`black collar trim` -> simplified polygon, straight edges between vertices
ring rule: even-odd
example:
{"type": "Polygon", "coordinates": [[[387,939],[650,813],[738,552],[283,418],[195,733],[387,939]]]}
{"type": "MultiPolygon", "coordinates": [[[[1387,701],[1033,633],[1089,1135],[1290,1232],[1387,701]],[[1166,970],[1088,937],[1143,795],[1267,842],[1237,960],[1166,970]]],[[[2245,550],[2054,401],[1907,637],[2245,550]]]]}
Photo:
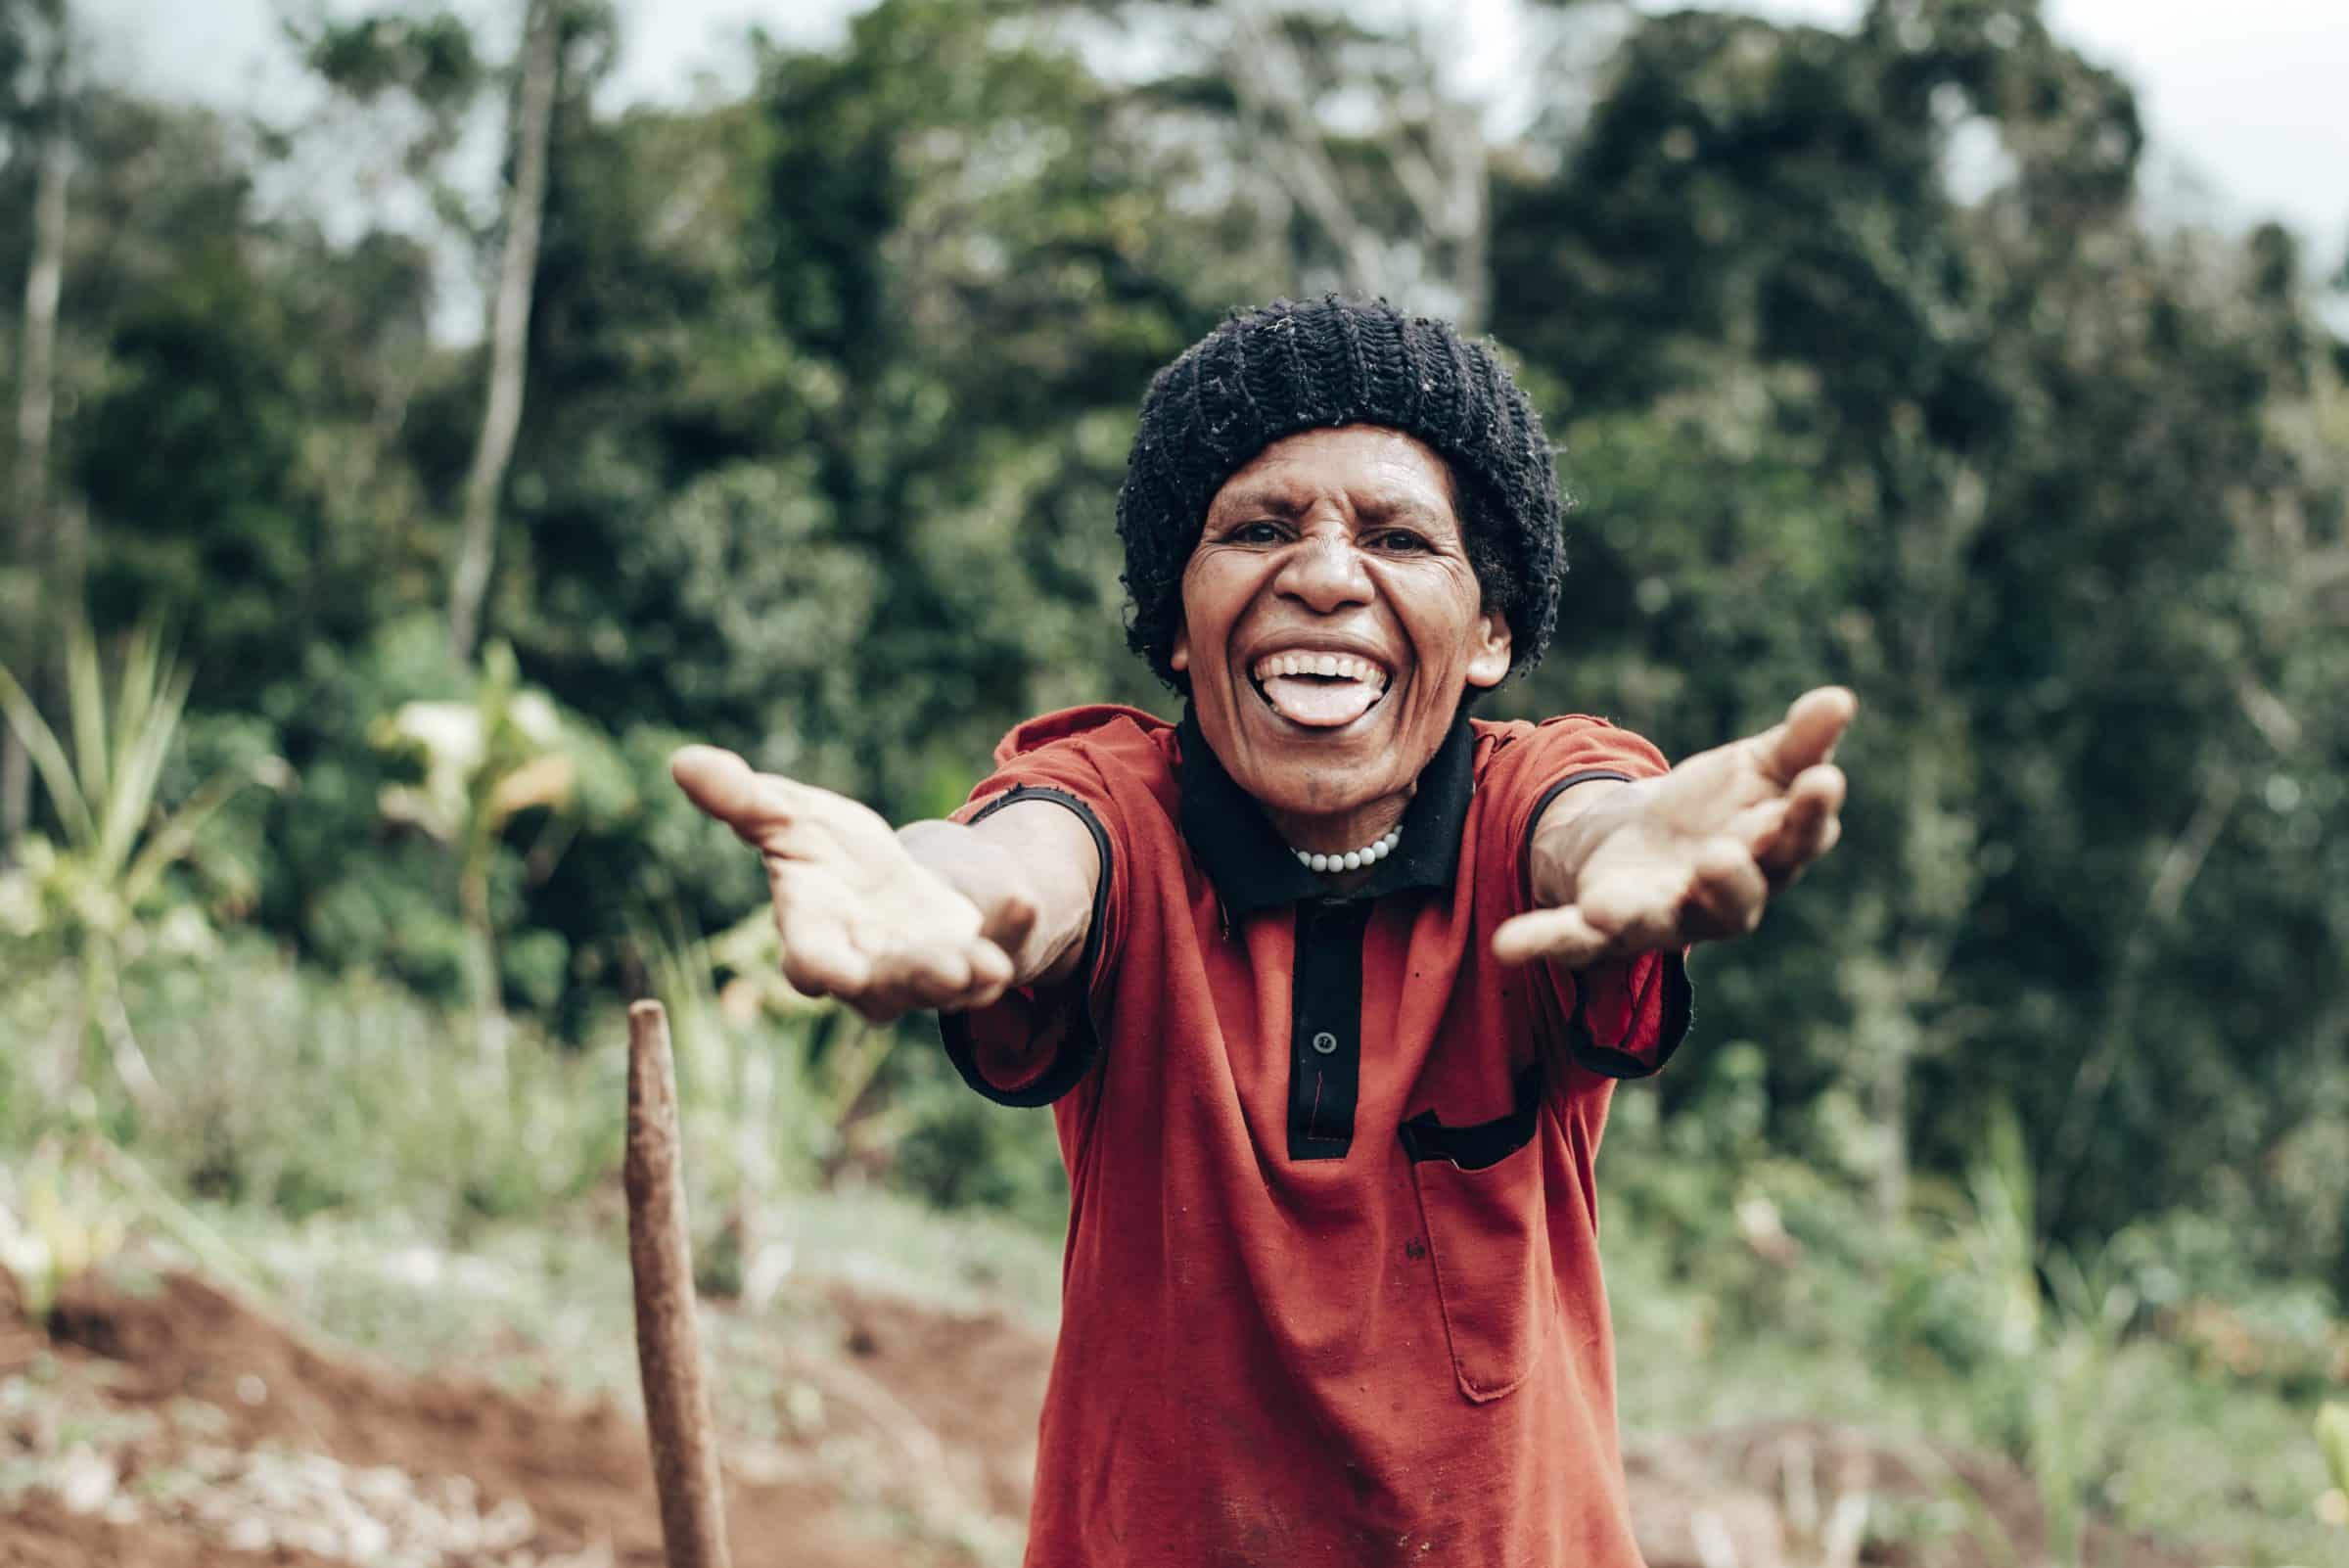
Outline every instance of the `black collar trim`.
{"type": "MultiPolygon", "coordinates": [[[[1178,727],[1181,832],[1230,914],[1243,915],[1264,908],[1332,897],[1325,877],[1299,862],[1254,799],[1230,778],[1205,738],[1188,704],[1178,727]]],[[[1359,900],[1408,889],[1445,889],[1454,882],[1467,807],[1473,791],[1473,734],[1466,715],[1458,715],[1439,750],[1420,775],[1402,823],[1403,839],[1363,884],[1335,897],[1359,900]]]]}

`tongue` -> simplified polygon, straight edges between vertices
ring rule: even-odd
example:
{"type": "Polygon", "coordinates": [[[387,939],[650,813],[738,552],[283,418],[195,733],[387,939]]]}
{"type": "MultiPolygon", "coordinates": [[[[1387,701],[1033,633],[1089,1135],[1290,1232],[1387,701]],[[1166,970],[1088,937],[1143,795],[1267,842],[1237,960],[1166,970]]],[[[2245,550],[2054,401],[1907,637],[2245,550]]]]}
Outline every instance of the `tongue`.
{"type": "Polygon", "coordinates": [[[1354,679],[1320,679],[1293,676],[1274,676],[1262,682],[1270,704],[1277,713],[1294,723],[1313,727],[1333,727],[1348,724],[1369,710],[1380,693],[1370,682],[1354,679]]]}

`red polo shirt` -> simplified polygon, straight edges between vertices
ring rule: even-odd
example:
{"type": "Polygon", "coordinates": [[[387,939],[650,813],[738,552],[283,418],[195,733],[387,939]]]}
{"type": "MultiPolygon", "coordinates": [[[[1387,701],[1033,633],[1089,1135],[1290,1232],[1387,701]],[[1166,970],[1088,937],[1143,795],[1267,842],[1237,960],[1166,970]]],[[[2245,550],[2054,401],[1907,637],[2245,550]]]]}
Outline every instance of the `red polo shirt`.
{"type": "Polygon", "coordinates": [[[1457,723],[1418,783],[1397,850],[1344,898],[1294,859],[1259,808],[1225,774],[1195,727],[1105,706],[1033,719],[1007,737],[962,819],[1041,793],[1087,822],[1104,861],[1080,985],[941,1021],[949,1056],[974,1087],[1002,1104],[1051,1104],[1072,1187],[1062,1324],[1042,1415],[1028,1562],[1032,1568],[1453,1564],[1483,1568],[1637,1568],[1616,1442],[1611,1336],[1595,1244],[1594,1160],[1615,1078],[1654,1072],[1687,1028],[1690,992],[1680,955],[1652,955],[1575,976],[1492,961],[1493,931],[1529,905],[1525,844],[1543,805],[1574,782],[1662,772],[1654,747],[1596,718],[1457,723]]]}

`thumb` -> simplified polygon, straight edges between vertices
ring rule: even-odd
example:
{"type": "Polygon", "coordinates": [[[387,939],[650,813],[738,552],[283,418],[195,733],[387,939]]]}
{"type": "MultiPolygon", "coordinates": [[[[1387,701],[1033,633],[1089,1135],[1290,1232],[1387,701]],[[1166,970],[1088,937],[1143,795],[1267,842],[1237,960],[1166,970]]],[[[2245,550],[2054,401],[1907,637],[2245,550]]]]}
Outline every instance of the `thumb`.
{"type": "Polygon", "coordinates": [[[1779,784],[1787,784],[1807,768],[1827,761],[1858,710],[1855,693],[1842,686],[1825,686],[1804,693],[1790,706],[1785,719],[1760,737],[1763,769],[1779,784]]]}
{"type": "Polygon", "coordinates": [[[760,776],[736,753],[706,745],[687,745],[673,754],[668,765],[672,779],[697,807],[755,843],[763,831],[789,826],[792,814],[783,792],[773,787],[781,781],[760,776]]]}

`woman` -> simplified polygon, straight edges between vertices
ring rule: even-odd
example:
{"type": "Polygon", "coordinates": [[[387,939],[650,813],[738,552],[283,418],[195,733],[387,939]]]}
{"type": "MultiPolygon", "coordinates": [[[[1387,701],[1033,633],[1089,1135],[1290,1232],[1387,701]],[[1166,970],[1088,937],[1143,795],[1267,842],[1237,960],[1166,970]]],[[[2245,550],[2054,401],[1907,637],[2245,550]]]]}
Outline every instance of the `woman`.
{"type": "Polygon", "coordinates": [[[1477,697],[1537,659],[1554,622],[1563,558],[1551,453],[1528,401],[1485,348],[1381,303],[1331,299],[1234,316],[1160,374],[1145,400],[1119,504],[1135,648],[1187,702],[1178,725],[1120,707],[1057,713],[1015,729],[957,819],[892,830],[864,807],[694,747],[673,761],[679,785],[764,855],[790,981],[881,1019],[935,1006],[956,1068],[992,1100],[1053,1107],[1073,1189],[1061,1332],[1040,1425],[1031,1566],[1441,1563],[1636,1568],[1616,1444],[1610,1325],[1596,1260],[1592,1166],[1614,1081],[1659,1069],[1688,1025],[1687,945],[1750,931],[1771,896],[1834,844],[1845,781],[1828,758],[1855,706],[1840,688],[1808,693],[1773,729],[1667,767],[1646,741],[1589,716],[1494,724],[1467,716],[1477,697]]]}

